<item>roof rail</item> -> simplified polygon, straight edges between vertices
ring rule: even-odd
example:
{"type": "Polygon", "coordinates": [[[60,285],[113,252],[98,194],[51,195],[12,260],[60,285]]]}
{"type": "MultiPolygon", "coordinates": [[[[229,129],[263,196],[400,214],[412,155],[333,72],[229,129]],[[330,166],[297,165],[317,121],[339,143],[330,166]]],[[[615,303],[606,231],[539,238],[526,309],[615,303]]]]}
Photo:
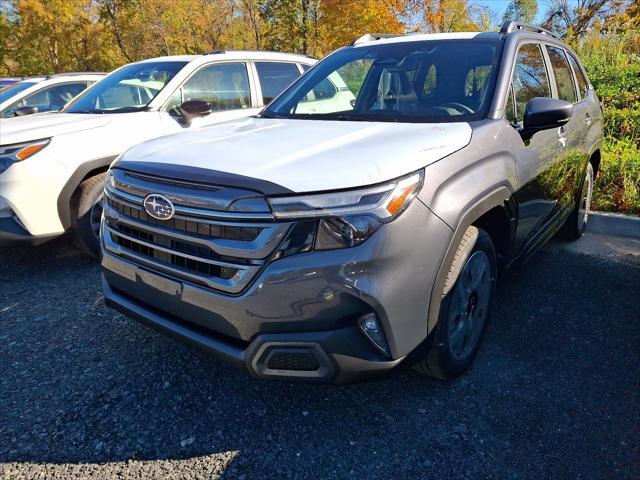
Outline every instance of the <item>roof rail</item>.
{"type": "Polygon", "coordinates": [[[502,26],[500,30],[500,34],[507,34],[519,30],[524,31],[528,31],[548,35],[558,39],[562,39],[559,35],[549,30],[536,25],[533,25],[515,21],[505,21],[502,26]]]}
{"type": "Polygon", "coordinates": [[[46,79],[48,79],[66,76],[70,76],[91,75],[93,74],[98,75],[105,75],[108,73],[106,72],[62,72],[60,73],[59,73],[43,75],[46,79]]]}
{"type": "Polygon", "coordinates": [[[407,34],[387,34],[369,33],[364,35],[363,35],[352,43],[352,45],[356,45],[362,43],[379,40],[389,38],[401,37],[407,34]]]}

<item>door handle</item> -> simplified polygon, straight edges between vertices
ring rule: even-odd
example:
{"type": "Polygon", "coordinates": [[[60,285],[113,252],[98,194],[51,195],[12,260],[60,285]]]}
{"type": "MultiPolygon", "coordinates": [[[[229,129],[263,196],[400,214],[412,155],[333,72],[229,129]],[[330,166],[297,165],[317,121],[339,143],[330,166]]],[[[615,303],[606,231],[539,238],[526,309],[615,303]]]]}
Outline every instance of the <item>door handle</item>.
{"type": "Polygon", "coordinates": [[[586,113],[585,116],[585,122],[588,127],[592,122],[590,113],[586,113]]]}
{"type": "Polygon", "coordinates": [[[560,126],[558,130],[558,135],[559,141],[562,147],[565,147],[566,145],[567,138],[566,133],[564,126],[560,126]]]}

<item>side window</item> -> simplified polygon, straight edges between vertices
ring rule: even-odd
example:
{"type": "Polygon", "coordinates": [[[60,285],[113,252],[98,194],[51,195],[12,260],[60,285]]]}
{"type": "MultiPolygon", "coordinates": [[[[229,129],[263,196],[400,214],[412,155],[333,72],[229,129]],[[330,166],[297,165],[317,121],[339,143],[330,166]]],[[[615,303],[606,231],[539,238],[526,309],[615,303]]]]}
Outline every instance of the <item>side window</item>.
{"type": "Polygon", "coordinates": [[[572,71],[570,67],[566,56],[563,49],[560,48],[547,46],[547,48],[558,91],[558,98],[569,102],[574,103],[577,101],[575,85],[573,79],[572,71]]]}
{"type": "Polygon", "coordinates": [[[168,111],[175,107],[174,102],[181,97],[181,101],[196,100],[202,100],[211,103],[214,111],[220,111],[236,109],[251,108],[249,80],[246,63],[230,62],[209,65],[202,68],[186,81],[181,88],[173,97],[168,106],[168,111]]]}
{"type": "Polygon", "coordinates": [[[568,54],[568,57],[574,72],[577,81],[580,99],[586,98],[588,94],[588,83],[576,59],[570,54],[568,54]]]}
{"type": "Polygon", "coordinates": [[[262,91],[263,98],[263,102],[266,106],[269,103],[296,79],[300,76],[297,66],[292,63],[264,62],[255,62],[256,67],[262,91]]]}
{"type": "Polygon", "coordinates": [[[551,92],[550,85],[541,48],[538,44],[524,44],[519,50],[517,54],[512,83],[515,97],[516,115],[517,122],[522,122],[526,105],[528,101],[535,97],[551,97],[551,92]]]}
{"type": "Polygon", "coordinates": [[[17,110],[23,107],[30,106],[37,107],[39,113],[44,112],[58,111],[67,103],[84,90],[86,87],[86,82],[76,82],[51,86],[38,91],[26,97],[11,107],[6,116],[13,116],[17,110]]]}

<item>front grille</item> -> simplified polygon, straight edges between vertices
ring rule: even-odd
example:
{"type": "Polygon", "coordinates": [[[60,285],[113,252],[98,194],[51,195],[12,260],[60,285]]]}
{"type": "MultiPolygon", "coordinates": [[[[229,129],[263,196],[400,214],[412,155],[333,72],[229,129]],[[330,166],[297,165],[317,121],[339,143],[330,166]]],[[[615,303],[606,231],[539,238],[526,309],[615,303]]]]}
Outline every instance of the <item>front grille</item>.
{"type": "Polygon", "coordinates": [[[111,199],[107,199],[109,206],[123,215],[154,225],[160,226],[183,232],[205,236],[231,240],[248,241],[253,241],[260,233],[261,229],[257,227],[241,227],[230,225],[209,224],[201,221],[189,220],[178,218],[172,218],[165,221],[152,218],[141,208],[130,206],[111,199]]]}
{"type": "MultiPolygon", "coordinates": [[[[211,264],[204,262],[169,253],[125,237],[116,234],[111,236],[115,242],[122,247],[144,256],[151,258],[163,263],[198,274],[203,274],[224,279],[231,279],[238,271],[238,269],[211,264]]],[[[118,226],[118,230],[139,240],[152,243],[164,241],[169,244],[169,248],[172,248],[183,253],[201,253],[205,255],[211,256],[211,251],[205,252],[204,248],[191,245],[184,242],[177,242],[166,237],[161,237],[122,224],[118,226]]]]}
{"type": "MultiPolygon", "coordinates": [[[[209,210],[192,208],[195,198],[202,203],[204,188],[200,188],[189,198],[190,186],[181,184],[173,199],[177,213],[169,220],[158,220],[148,215],[143,206],[144,197],[119,190],[117,181],[105,188],[105,222],[103,230],[103,241],[107,251],[151,269],[216,290],[229,293],[239,293],[247,286],[268,260],[284,237],[290,225],[262,219],[269,216],[261,212],[255,215],[259,220],[246,220],[252,214],[209,210]]],[[[139,194],[166,193],[170,186],[170,180],[160,182],[154,177],[127,174],[116,169],[113,175],[126,176],[126,184],[139,194]]],[[[243,191],[234,188],[232,193],[212,186],[206,194],[212,196],[211,203],[216,202],[215,194],[227,195],[225,202],[230,195],[243,191]]]]}

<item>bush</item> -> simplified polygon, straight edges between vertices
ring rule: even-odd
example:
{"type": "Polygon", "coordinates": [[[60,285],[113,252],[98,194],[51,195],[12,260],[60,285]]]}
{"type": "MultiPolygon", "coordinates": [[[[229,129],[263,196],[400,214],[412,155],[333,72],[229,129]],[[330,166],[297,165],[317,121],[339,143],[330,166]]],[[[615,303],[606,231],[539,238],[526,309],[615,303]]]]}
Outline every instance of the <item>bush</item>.
{"type": "Polygon", "coordinates": [[[628,140],[621,140],[609,137],[605,142],[605,146],[600,165],[600,171],[594,188],[593,208],[599,210],[623,212],[630,214],[640,214],[640,147],[628,140]]]}
{"type": "Polygon", "coordinates": [[[640,32],[630,31],[621,33],[613,32],[602,32],[594,30],[578,44],[574,45],[582,60],[590,80],[602,102],[605,116],[605,140],[599,175],[595,185],[593,208],[596,209],[634,214],[640,214],[640,32]]]}

